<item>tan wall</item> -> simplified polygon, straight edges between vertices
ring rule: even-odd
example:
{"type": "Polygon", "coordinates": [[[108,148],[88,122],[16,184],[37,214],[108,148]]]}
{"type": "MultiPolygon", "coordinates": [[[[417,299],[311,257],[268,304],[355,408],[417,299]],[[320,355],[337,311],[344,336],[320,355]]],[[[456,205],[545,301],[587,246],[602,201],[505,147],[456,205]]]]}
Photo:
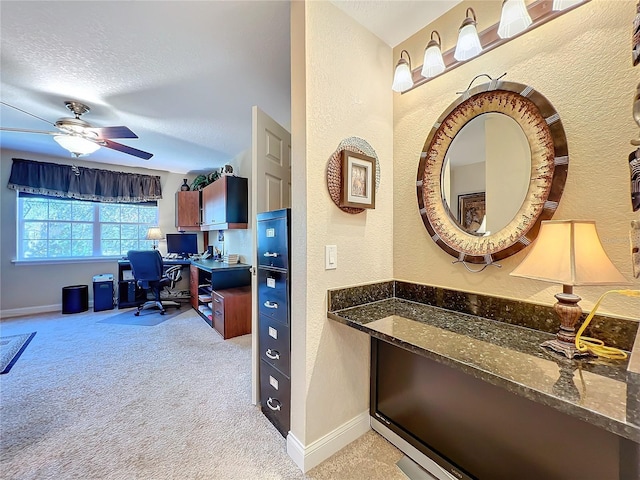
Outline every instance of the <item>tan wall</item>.
{"type": "MultiPolygon", "coordinates": [[[[628,279],[633,278],[628,234],[631,220],[640,218],[631,211],[628,156],[632,149],[628,140],[638,137],[638,129],[631,116],[631,106],[640,70],[631,66],[631,22],[635,15],[635,2],[594,0],[559,18],[521,36],[404,95],[394,94],[394,274],[396,278],[470,291],[549,304],[554,302],[553,295],[561,288],[557,285],[508,276],[524,256],[527,250],[500,262],[502,269],[490,267],[480,274],[470,274],[460,265],[451,266],[452,259],[429,238],[418,211],[415,184],[420,153],[430,129],[439,116],[456,97],[455,92],[464,90],[474,76],[483,73],[498,76],[507,71],[506,80],[530,85],[543,94],[556,108],[566,131],[570,158],[568,179],[555,219],[595,219],[605,249],[614,263],[628,279]]],[[[480,31],[496,21],[500,2],[467,2],[459,5],[435,23],[401,44],[394,51],[394,58],[398,58],[400,49],[408,49],[413,58],[420,58],[430,32],[435,26],[442,36],[445,50],[453,45],[465,8],[473,6],[478,16],[480,31]]],[[[638,300],[613,295],[604,302],[601,311],[633,318],[639,318],[638,300]]],[[[575,292],[583,298],[582,307],[589,310],[599,295],[609,287],[576,287],[575,292]]],[[[640,288],[640,280],[634,279],[633,288],[640,288]]]]}
{"type": "MultiPolygon", "coordinates": [[[[25,314],[40,311],[55,310],[60,307],[62,286],[82,284],[89,284],[89,295],[92,300],[92,277],[97,274],[110,273],[117,276],[117,263],[113,260],[101,260],[89,262],[63,262],[55,264],[42,264],[12,263],[16,255],[16,224],[17,192],[6,188],[10,175],[13,158],[27,158],[31,160],[42,161],[126,172],[133,172],[160,176],[164,199],[158,201],[160,217],[159,225],[164,233],[176,232],[175,223],[175,193],[188,175],[145,169],[135,169],[126,167],[86,162],[75,159],[63,159],[34,155],[2,150],[0,166],[0,240],[2,247],[0,258],[0,312],[13,315],[21,311],[25,314]]],[[[166,241],[159,241],[159,249],[166,253],[166,241]]],[[[199,236],[199,249],[203,249],[202,235],[199,236]]]]}
{"type": "Polygon", "coordinates": [[[305,267],[294,267],[292,286],[293,291],[292,334],[293,397],[292,431],[297,438],[307,445],[368,409],[369,370],[369,337],[326,318],[326,292],[330,288],[392,278],[393,265],[392,249],[393,193],[392,92],[390,88],[393,70],[391,49],[328,1],[313,1],[292,5],[293,44],[304,45],[304,55],[294,48],[292,60],[293,162],[293,194],[294,238],[303,233],[305,241],[294,240],[293,264],[305,263],[305,267]],[[333,204],[326,186],[327,161],[341,140],[351,136],[358,136],[368,141],[376,151],[381,165],[381,178],[375,209],[354,216],[344,213],[333,204]],[[336,244],[338,251],[338,269],[324,270],[324,250],[326,244],[336,244]],[[297,222],[305,204],[306,212],[299,227],[297,222]],[[296,303],[301,297],[305,306],[303,312],[296,303]],[[298,342],[306,346],[306,351],[297,347],[298,342]],[[294,26],[301,21],[305,29],[294,26]],[[301,272],[305,278],[295,277],[301,272]]]}

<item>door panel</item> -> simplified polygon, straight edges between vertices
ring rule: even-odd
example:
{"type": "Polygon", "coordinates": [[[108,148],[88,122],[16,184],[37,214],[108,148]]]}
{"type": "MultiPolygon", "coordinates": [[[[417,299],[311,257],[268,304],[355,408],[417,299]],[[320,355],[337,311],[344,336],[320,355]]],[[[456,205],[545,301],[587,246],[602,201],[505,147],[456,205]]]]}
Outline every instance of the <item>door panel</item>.
{"type": "MultiPolygon", "coordinates": [[[[252,109],[252,165],[251,198],[251,223],[253,231],[252,269],[254,273],[252,284],[252,317],[252,331],[258,332],[258,287],[255,275],[258,267],[257,260],[257,238],[256,217],[257,213],[291,207],[291,134],[255,105],[252,109]]],[[[252,342],[252,402],[258,405],[260,380],[259,373],[259,362],[258,335],[253,335],[252,342]]]]}

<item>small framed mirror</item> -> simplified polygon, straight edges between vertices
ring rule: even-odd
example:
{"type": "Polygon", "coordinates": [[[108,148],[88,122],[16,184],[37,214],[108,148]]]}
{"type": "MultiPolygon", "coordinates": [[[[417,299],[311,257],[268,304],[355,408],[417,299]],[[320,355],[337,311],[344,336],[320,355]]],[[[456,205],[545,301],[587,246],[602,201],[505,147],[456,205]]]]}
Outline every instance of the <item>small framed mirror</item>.
{"type": "Polygon", "coordinates": [[[531,87],[514,82],[492,81],[469,90],[448,107],[431,129],[421,154],[417,177],[417,192],[419,211],[428,233],[438,246],[461,262],[488,265],[514,254],[531,243],[536,238],[541,221],[552,218],[565,186],[569,159],[565,132],[558,114],[547,99],[531,87]]]}

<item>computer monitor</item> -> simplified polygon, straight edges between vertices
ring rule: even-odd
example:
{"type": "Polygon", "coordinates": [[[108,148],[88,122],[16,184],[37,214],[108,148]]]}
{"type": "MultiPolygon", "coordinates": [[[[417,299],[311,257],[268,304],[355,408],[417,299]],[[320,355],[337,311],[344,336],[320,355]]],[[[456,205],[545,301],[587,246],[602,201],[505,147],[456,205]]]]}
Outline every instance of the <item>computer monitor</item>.
{"type": "Polygon", "coordinates": [[[179,233],[177,234],[166,234],[167,246],[167,252],[170,254],[174,253],[186,258],[190,255],[198,253],[197,246],[197,233],[179,233]]]}

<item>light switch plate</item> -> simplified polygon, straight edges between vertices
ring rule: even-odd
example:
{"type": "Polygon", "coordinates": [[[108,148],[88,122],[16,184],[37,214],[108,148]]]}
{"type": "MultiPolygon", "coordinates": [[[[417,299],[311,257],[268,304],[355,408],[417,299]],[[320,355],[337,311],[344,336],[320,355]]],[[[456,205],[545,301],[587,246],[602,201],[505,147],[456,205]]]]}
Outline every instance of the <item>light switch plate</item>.
{"type": "Polygon", "coordinates": [[[325,245],[325,270],[333,269],[337,269],[337,245],[325,245]]]}

